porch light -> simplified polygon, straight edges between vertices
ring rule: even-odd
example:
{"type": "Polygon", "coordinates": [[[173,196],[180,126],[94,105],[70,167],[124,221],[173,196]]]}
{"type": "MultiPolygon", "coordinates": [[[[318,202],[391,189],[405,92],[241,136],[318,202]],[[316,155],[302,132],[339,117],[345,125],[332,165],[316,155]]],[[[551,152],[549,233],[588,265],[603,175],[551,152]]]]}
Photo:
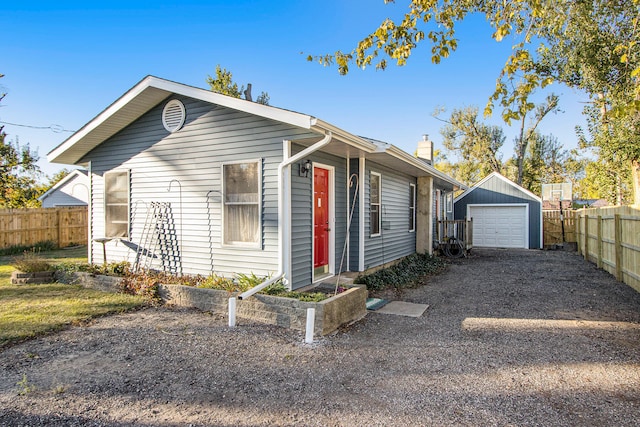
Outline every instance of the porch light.
{"type": "Polygon", "coordinates": [[[299,166],[299,176],[309,177],[308,176],[312,166],[310,160],[306,160],[304,163],[300,163],[299,166]]]}

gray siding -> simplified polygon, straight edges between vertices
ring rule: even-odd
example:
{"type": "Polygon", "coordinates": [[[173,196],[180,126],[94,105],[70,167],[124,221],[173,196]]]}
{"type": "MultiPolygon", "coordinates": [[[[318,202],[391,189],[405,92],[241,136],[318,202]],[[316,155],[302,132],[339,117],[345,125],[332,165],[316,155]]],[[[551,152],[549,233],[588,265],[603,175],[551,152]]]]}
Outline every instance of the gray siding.
{"type": "MultiPolygon", "coordinates": [[[[212,271],[229,276],[239,272],[265,275],[277,271],[277,166],[282,160],[282,140],[309,136],[308,132],[274,121],[188,98],[176,97],[185,103],[187,116],[184,128],[174,133],[167,132],[162,125],[161,118],[162,109],[168,99],[158,105],[129,126],[96,148],[83,159],[92,161],[93,186],[92,195],[93,238],[104,236],[104,194],[103,173],[111,170],[126,169],[131,170],[131,233],[129,241],[107,243],[107,254],[110,261],[134,261],[137,247],[141,242],[148,207],[151,202],[170,202],[178,254],[182,260],[183,273],[207,274],[212,271]],[[221,175],[222,163],[240,160],[260,160],[262,165],[262,236],[260,248],[241,248],[222,245],[222,224],[221,175]]],[[[96,259],[101,259],[102,246],[94,243],[92,249],[96,259]]]]}
{"type": "Polygon", "coordinates": [[[353,208],[353,213],[350,230],[349,253],[349,271],[359,271],[359,247],[360,229],[359,222],[360,218],[359,214],[360,206],[360,197],[357,193],[358,187],[358,182],[361,178],[359,175],[359,159],[351,159],[349,164],[350,166],[350,176],[355,174],[357,178],[353,180],[353,186],[349,188],[348,209],[351,210],[351,206],[354,202],[354,197],[355,195],[355,205],[353,208]]]}
{"type": "MultiPolygon", "coordinates": [[[[312,187],[313,179],[310,172],[310,177],[299,177],[297,165],[292,165],[292,243],[292,285],[294,289],[311,284],[313,264],[312,249],[313,239],[312,232],[313,228],[312,221],[312,187]]],[[[335,191],[334,200],[335,223],[332,228],[335,237],[334,254],[334,261],[335,271],[338,271],[346,237],[347,211],[346,166],[348,160],[321,152],[316,152],[307,157],[310,161],[334,167],[334,187],[335,191]]],[[[302,151],[303,147],[296,145],[292,145],[292,154],[302,151]]],[[[343,271],[349,270],[345,260],[343,271]]]]}
{"type": "Polygon", "coordinates": [[[467,211],[467,205],[482,204],[502,204],[525,203],[529,204],[529,249],[540,249],[541,209],[541,203],[537,200],[516,186],[510,184],[499,178],[494,176],[489,179],[480,186],[462,196],[454,205],[454,211],[455,219],[466,219],[467,211]]]}
{"type": "Polygon", "coordinates": [[[416,243],[416,232],[409,232],[409,183],[417,184],[415,177],[408,176],[371,162],[367,162],[365,172],[365,269],[369,268],[415,253],[416,243]],[[370,171],[381,173],[382,198],[381,203],[382,226],[380,236],[370,237],[369,193],[370,171]]]}

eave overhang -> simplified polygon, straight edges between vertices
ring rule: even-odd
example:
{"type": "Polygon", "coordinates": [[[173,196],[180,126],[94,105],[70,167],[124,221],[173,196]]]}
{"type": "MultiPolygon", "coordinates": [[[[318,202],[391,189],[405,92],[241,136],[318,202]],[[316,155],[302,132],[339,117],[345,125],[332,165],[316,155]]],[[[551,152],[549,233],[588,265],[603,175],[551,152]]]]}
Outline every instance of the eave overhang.
{"type": "Polygon", "coordinates": [[[257,115],[307,129],[311,128],[316,119],[310,116],[286,110],[268,106],[211,92],[211,91],[182,84],[162,79],[152,76],[147,76],[74,134],[51,151],[47,156],[47,160],[52,163],[73,164],[83,165],[80,160],[88,153],[102,143],[138,119],[144,114],[164,100],[173,95],[180,95],[192,98],[257,115]]]}

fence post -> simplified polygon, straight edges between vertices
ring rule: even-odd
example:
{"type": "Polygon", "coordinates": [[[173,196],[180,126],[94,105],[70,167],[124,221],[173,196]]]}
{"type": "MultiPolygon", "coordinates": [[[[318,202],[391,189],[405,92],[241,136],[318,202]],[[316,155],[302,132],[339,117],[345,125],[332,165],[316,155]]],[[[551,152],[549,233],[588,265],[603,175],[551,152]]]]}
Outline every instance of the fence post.
{"type": "Polygon", "coordinates": [[[614,218],[615,238],[615,261],[616,275],[616,279],[621,282],[623,281],[623,270],[622,263],[623,259],[622,234],[621,219],[620,214],[615,214],[614,218]]]}
{"type": "Polygon", "coordinates": [[[62,213],[60,208],[56,208],[57,224],[57,247],[60,248],[62,247],[62,213]]]}
{"type": "Polygon", "coordinates": [[[588,262],[589,260],[589,218],[588,214],[585,213],[584,219],[585,223],[584,232],[584,257],[588,262]]]}
{"type": "Polygon", "coordinates": [[[602,216],[598,214],[597,219],[597,266],[600,270],[602,267],[602,216]]]}
{"type": "Polygon", "coordinates": [[[578,255],[582,255],[581,242],[581,229],[580,224],[581,218],[579,212],[576,212],[574,226],[574,230],[575,234],[577,251],[578,255]]]}

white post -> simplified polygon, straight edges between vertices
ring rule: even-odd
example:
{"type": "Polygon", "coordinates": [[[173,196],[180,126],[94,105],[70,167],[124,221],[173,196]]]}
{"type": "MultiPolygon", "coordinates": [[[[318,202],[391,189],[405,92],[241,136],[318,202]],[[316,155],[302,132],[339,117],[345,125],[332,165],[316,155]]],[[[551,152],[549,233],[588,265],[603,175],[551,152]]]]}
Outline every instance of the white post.
{"type": "Polygon", "coordinates": [[[228,308],[229,314],[229,327],[235,327],[236,325],[236,299],[236,297],[229,298],[228,308]]]}
{"type": "Polygon", "coordinates": [[[313,342],[313,338],[315,319],[315,308],[308,308],[307,311],[306,324],[306,328],[305,343],[309,344],[313,342]]]}

